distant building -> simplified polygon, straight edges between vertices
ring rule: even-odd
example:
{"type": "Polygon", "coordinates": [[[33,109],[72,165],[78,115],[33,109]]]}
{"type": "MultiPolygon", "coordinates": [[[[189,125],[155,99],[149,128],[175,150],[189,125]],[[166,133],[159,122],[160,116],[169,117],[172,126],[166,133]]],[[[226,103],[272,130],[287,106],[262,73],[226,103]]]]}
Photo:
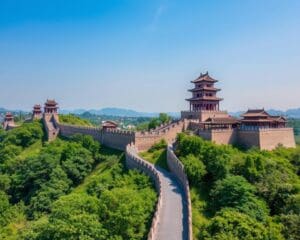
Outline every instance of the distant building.
{"type": "Polygon", "coordinates": [[[35,106],[34,104],[32,115],[32,120],[38,120],[42,118],[42,112],[41,105],[37,104],[35,106]]]}
{"type": "Polygon", "coordinates": [[[105,130],[110,129],[114,129],[118,128],[118,124],[116,122],[108,120],[108,121],[103,122],[102,124],[102,128],[105,130]]]}
{"type": "Polygon", "coordinates": [[[293,129],[287,127],[287,119],[281,116],[272,116],[263,109],[257,109],[249,110],[241,116],[242,118],[238,119],[231,116],[225,111],[220,111],[220,102],[224,99],[217,97],[217,93],[221,89],[215,88],[214,84],[218,81],[209,76],[208,72],[201,75],[191,83],[193,83],[195,88],[188,90],[193,93],[191,98],[186,99],[189,103],[190,111],[181,111],[181,119],[191,119],[190,128],[193,130],[200,136],[207,140],[213,141],[218,144],[235,144],[242,145],[249,148],[254,146],[261,149],[270,150],[275,148],[280,145],[287,147],[295,147],[295,141],[293,131],[293,129]]]}
{"type": "MultiPolygon", "coordinates": [[[[90,135],[103,144],[109,147],[124,150],[128,144],[134,143],[139,151],[143,151],[147,150],[156,143],[163,139],[172,144],[176,139],[177,134],[188,129],[203,138],[214,142],[218,144],[236,144],[244,146],[248,148],[255,147],[266,150],[271,150],[280,145],[287,147],[295,147],[295,141],[293,129],[287,127],[287,119],[282,116],[273,116],[269,114],[263,109],[250,109],[239,118],[234,117],[229,115],[227,111],[220,110],[220,103],[223,99],[217,96],[218,92],[222,90],[214,86],[219,81],[213,78],[206,72],[193,81],[194,87],[188,91],[192,93],[191,98],[186,99],[189,104],[189,111],[181,111],[181,119],[168,123],[162,125],[150,131],[138,131],[136,132],[119,129],[118,124],[113,121],[106,121],[102,123],[102,128],[78,126],[63,124],[59,123],[58,108],[58,103],[54,100],[47,100],[44,105],[44,111],[42,115],[41,105],[35,105],[33,109],[32,119],[39,119],[41,115],[49,142],[57,137],[59,133],[66,137],[71,136],[77,133],[90,135]],[[111,129],[118,129],[115,131],[106,131],[111,129]]],[[[16,127],[12,113],[6,113],[3,125],[4,129],[6,130],[16,127]]]]}
{"type": "Polygon", "coordinates": [[[255,128],[259,129],[260,128],[286,128],[287,124],[287,120],[285,117],[281,116],[272,116],[267,113],[264,109],[256,109],[252,110],[249,110],[241,116],[244,118],[241,120],[241,124],[240,129],[251,129],[255,128]]]}
{"type": "Polygon", "coordinates": [[[46,103],[45,101],[44,109],[44,113],[47,114],[57,114],[58,112],[58,104],[55,100],[51,100],[47,99],[46,103]]]}
{"type": "Polygon", "coordinates": [[[11,112],[7,112],[5,115],[4,120],[2,125],[4,130],[9,130],[14,128],[18,126],[15,125],[14,118],[14,117],[12,113],[11,112]]]}
{"type": "Polygon", "coordinates": [[[45,129],[47,133],[48,141],[52,141],[53,140],[57,137],[59,133],[59,129],[57,125],[58,121],[59,123],[58,108],[58,103],[54,100],[50,100],[48,98],[44,105],[44,109],[43,120],[45,127],[45,129]]]}

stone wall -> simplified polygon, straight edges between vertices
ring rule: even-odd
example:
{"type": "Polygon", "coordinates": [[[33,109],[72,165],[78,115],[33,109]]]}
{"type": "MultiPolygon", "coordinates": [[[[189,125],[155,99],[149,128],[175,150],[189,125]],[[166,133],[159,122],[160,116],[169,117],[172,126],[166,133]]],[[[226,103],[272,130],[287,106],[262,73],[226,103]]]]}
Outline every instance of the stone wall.
{"type": "Polygon", "coordinates": [[[255,130],[248,131],[246,130],[239,130],[237,134],[238,142],[241,145],[247,148],[256,147],[260,148],[260,140],[259,131],[255,130]]]}
{"type": "Polygon", "coordinates": [[[203,130],[198,130],[197,134],[204,139],[215,142],[217,144],[239,144],[247,148],[256,147],[262,150],[271,150],[275,149],[279,145],[289,148],[293,148],[296,146],[295,142],[294,133],[292,128],[267,128],[265,129],[255,129],[247,130],[237,129],[203,130]]]}
{"type": "Polygon", "coordinates": [[[131,143],[132,142],[134,142],[135,136],[134,132],[114,129],[108,129],[104,130],[101,128],[80,126],[70,125],[58,123],[58,125],[60,129],[60,133],[62,136],[69,137],[75,134],[83,134],[92,136],[95,140],[99,141],[102,144],[108,147],[114,148],[120,150],[125,150],[127,145],[131,143]]]}
{"type": "Polygon", "coordinates": [[[212,130],[212,141],[218,144],[235,144],[237,140],[237,131],[234,129],[220,129],[216,130],[212,130]]]}
{"type": "Polygon", "coordinates": [[[72,135],[79,134],[83,134],[92,136],[94,139],[100,142],[101,142],[102,138],[102,133],[100,128],[93,127],[77,126],[65,124],[58,123],[59,128],[60,130],[60,134],[65,137],[71,137],[72,135]]]}
{"type": "Polygon", "coordinates": [[[197,132],[197,136],[198,135],[203,138],[203,139],[208,141],[212,141],[212,134],[211,130],[198,130],[197,132]]]}
{"type": "Polygon", "coordinates": [[[192,226],[192,208],[190,194],[189,184],[187,176],[185,173],[184,167],[182,163],[180,161],[175,154],[171,145],[168,145],[167,150],[167,163],[170,170],[175,176],[183,188],[185,193],[185,199],[184,201],[188,210],[188,239],[191,240],[193,239],[192,226]]]}
{"type": "Polygon", "coordinates": [[[105,146],[121,150],[125,150],[127,145],[134,142],[139,151],[143,151],[147,150],[154,144],[158,142],[162,139],[165,139],[168,143],[172,142],[176,139],[177,133],[181,132],[185,129],[189,122],[186,120],[182,120],[162,125],[152,131],[146,132],[136,132],[114,129],[104,129],[92,127],[86,127],[56,123],[59,127],[61,136],[69,137],[77,133],[82,134],[90,135],[96,140],[97,140],[105,146]]]}
{"type": "Polygon", "coordinates": [[[159,218],[162,207],[162,192],[161,181],[159,175],[157,171],[152,164],[149,163],[145,161],[140,157],[139,157],[137,153],[137,149],[132,145],[128,145],[126,148],[126,164],[129,169],[131,169],[135,168],[143,172],[149,176],[154,181],[156,190],[158,193],[158,201],[156,206],[156,210],[153,218],[151,228],[148,235],[148,240],[157,240],[156,236],[158,223],[159,223],[159,218]]]}
{"type": "Polygon", "coordinates": [[[189,120],[184,119],[186,120],[181,120],[170,123],[160,127],[159,128],[152,131],[146,132],[137,132],[135,135],[135,144],[138,150],[141,151],[145,151],[147,150],[156,143],[163,139],[170,143],[174,142],[176,139],[177,134],[187,129],[189,122],[189,120]]]}
{"type": "Polygon", "coordinates": [[[125,150],[127,145],[135,141],[135,133],[131,131],[120,130],[114,129],[105,129],[107,130],[102,130],[102,138],[101,143],[106,146],[120,150],[125,150]]]}
{"type": "Polygon", "coordinates": [[[211,141],[217,144],[233,144],[237,142],[237,131],[233,129],[215,129],[213,130],[198,130],[198,135],[204,139],[207,140],[211,141]]]}
{"type": "Polygon", "coordinates": [[[55,140],[59,133],[59,128],[57,122],[58,124],[58,115],[56,114],[46,114],[46,112],[43,116],[43,121],[45,130],[47,135],[48,141],[52,141],[55,140]]]}
{"type": "Polygon", "coordinates": [[[279,145],[281,145],[288,148],[292,148],[296,147],[294,133],[292,128],[280,128],[274,129],[276,128],[272,129],[260,129],[259,131],[260,145],[260,149],[267,150],[271,150],[275,148],[279,145]]]}

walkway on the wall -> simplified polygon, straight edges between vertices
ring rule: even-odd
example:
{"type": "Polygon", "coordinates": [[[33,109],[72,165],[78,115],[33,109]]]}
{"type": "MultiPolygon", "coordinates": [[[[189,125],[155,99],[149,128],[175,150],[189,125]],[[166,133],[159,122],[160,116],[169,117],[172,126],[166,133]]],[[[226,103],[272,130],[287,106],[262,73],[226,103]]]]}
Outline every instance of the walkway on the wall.
{"type": "Polygon", "coordinates": [[[155,167],[159,173],[162,184],[162,196],[163,202],[157,233],[157,240],[188,240],[188,225],[186,204],[184,204],[184,193],[182,188],[175,178],[173,174],[165,170],[158,167],[155,167]]]}

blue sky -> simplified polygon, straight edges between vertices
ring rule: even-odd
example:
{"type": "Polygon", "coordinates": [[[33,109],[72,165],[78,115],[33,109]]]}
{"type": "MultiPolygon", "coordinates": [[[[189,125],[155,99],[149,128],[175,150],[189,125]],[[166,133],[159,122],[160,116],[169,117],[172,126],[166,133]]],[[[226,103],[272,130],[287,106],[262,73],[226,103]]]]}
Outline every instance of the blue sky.
{"type": "Polygon", "coordinates": [[[0,107],[30,109],[34,103],[43,103],[46,98],[55,98],[63,109],[86,108],[122,107],[145,111],[177,111],[188,108],[188,104],[183,100],[190,95],[186,90],[191,87],[190,81],[197,77],[201,71],[209,71],[212,76],[220,80],[218,86],[223,89],[220,95],[225,99],[221,107],[232,111],[258,107],[283,109],[300,107],[300,1],[296,0],[283,1],[237,0],[222,1],[180,0],[55,0],[48,1],[34,0],[0,0],[0,107]]]}

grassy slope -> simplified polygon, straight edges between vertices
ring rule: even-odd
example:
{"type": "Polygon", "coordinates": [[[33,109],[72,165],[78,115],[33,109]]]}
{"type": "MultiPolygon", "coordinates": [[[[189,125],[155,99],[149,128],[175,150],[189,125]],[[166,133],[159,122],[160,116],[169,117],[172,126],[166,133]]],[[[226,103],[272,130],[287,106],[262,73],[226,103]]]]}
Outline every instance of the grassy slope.
{"type": "Polygon", "coordinates": [[[85,191],[87,186],[94,178],[98,178],[100,176],[106,175],[110,173],[110,169],[116,164],[122,161],[124,157],[124,153],[120,151],[102,147],[102,155],[107,156],[116,156],[117,158],[111,157],[113,158],[108,158],[104,161],[98,164],[95,168],[84,180],[80,185],[75,188],[72,192],[80,193],[85,191]]]}
{"type": "Polygon", "coordinates": [[[36,156],[39,154],[42,148],[42,141],[37,141],[37,142],[33,144],[27,148],[22,151],[20,155],[18,155],[17,159],[20,160],[24,160],[26,158],[36,156]]]}
{"type": "Polygon", "coordinates": [[[206,184],[201,184],[201,186],[197,187],[191,187],[190,191],[191,195],[192,209],[192,213],[193,233],[193,239],[197,239],[200,232],[200,230],[199,226],[201,226],[206,223],[208,223],[210,216],[211,218],[211,213],[209,213],[206,209],[208,201],[209,195],[208,197],[209,190],[209,186],[204,185],[206,184]]]}
{"type": "Polygon", "coordinates": [[[143,159],[148,161],[167,170],[169,170],[167,164],[166,157],[166,149],[164,148],[165,149],[161,149],[153,151],[150,152],[150,151],[140,153],[140,155],[143,159]]]}
{"type": "Polygon", "coordinates": [[[87,120],[71,114],[67,115],[60,115],[59,118],[60,123],[70,124],[71,125],[88,126],[93,126],[91,122],[87,120]]]}

